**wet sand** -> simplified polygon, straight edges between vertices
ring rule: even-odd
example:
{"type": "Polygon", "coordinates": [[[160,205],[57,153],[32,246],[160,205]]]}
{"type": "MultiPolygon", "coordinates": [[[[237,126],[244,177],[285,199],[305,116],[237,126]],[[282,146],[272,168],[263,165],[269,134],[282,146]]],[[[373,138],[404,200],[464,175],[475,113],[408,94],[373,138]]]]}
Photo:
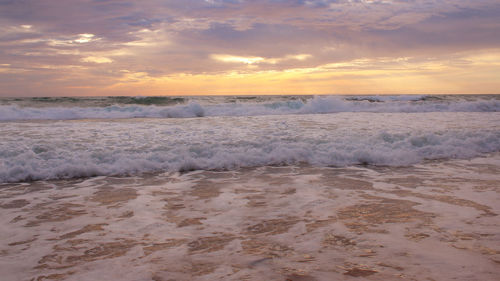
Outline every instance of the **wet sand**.
{"type": "Polygon", "coordinates": [[[3,280],[298,280],[498,280],[500,270],[500,154],[469,160],[435,161],[409,167],[383,167],[361,166],[342,168],[321,168],[306,166],[268,167],[250,168],[231,171],[203,171],[122,177],[101,177],[86,179],[7,184],[0,184],[0,272],[3,280]]]}

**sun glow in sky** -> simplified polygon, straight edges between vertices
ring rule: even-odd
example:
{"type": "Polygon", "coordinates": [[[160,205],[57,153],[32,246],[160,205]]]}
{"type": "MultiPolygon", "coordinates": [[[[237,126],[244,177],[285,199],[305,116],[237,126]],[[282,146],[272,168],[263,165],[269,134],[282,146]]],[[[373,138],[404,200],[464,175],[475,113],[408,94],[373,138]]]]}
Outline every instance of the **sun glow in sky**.
{"type": "Polygon", "coordinates": [[[174,95],[237,94],[500,94],[500,4],[499,0],[411,0],[313,0],[309,1],[297,0],[187,0],[179,1],[85,0],[55,1],[26,0],[22,1],[0,1],[0,96],[174,95]]]}

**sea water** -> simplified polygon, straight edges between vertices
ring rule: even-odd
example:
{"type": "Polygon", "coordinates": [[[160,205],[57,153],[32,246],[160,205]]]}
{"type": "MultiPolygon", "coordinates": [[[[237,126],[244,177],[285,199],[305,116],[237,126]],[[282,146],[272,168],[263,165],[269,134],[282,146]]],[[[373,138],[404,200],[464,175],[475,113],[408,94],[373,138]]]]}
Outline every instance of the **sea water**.
{"type": "Polygon", "coordinates": [[[411,96],[400,96],[110,97],[0,99],[0,271],[7,280],[347,280],[360,277],[370,280],[450,280],[496,280],[499,274],[500,246],[500,96],[411,96]]]}
{"type": "Polygon", "coordinates": [[[260,97],[140,97],[3,99],[0,103],[0,182],[83,177],[102,175],[131,175],[147,172],[230,169],[271,165],[288,165],[304,163],[322,167],[363,164],[374,165],[405,166],[431,159],[467,159],[500,150],[500,96],[370,96],[260,97]]]}

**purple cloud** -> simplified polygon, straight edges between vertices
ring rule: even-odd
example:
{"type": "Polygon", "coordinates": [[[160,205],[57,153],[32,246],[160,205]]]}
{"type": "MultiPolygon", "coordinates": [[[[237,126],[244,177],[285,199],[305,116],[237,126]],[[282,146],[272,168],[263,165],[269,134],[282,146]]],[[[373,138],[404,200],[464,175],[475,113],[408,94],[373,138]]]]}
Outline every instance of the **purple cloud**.
{"type": "Polygon", "coordinates": [[[67,76],[94,77],[98,86],[113,85],[124,71],[146,73],[153,77],[179,73],[200,74],[220,73],[226,71],[281,70],[293,68],[311,68],[327,64],[364,58],[391,57],[408,57],[424,61],[432,57],[447,56],[451,53],[500,48],[500,3],[494,0],[476,1],[422,1],[378,1],[358,0],[279,1],[207,0],[166,1],[76,0],[72,1],[38,0],[0,1],[0,80],[9,82],[10,88],[1,90],[0,95],[22,94],[26,81],[45,83],[47,91],[59,91],[71,83],[84,83],[85,79],[75,79],[67,76]],[[260,58],[251,68],[245,63],[230,63],[213,59],[215,54],[260,58]],[[306,59],[289,59],[304,54],[306,59]]]}

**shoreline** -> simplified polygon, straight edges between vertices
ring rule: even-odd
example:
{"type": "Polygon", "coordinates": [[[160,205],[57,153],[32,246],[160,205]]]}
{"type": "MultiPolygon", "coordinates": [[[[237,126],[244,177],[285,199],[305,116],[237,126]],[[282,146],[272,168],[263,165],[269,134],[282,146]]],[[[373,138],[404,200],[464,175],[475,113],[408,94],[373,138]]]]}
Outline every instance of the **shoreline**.
{"type": "Polygon", "coordinates": [[[198,171],[187,173],[166,173],[127,177],[109,177],[10,184],[3,184],[0,190],[1,221],[6,227],[0,231],[0,238],[6,243],[0,250],[2,273],[8,280],[51,280],[116,279],[123,275],[130,280],[276,280],[348,280],[359,277],[369,280],[424,280],[472,279],[493,280],[500,274],[500,247],[499,190],[500,155],[498,153],[467,160],[430,161],[407,167],[382,167],[356,166],[343,168],[294,166],[248,168],[230,171],[198,171]]]}

